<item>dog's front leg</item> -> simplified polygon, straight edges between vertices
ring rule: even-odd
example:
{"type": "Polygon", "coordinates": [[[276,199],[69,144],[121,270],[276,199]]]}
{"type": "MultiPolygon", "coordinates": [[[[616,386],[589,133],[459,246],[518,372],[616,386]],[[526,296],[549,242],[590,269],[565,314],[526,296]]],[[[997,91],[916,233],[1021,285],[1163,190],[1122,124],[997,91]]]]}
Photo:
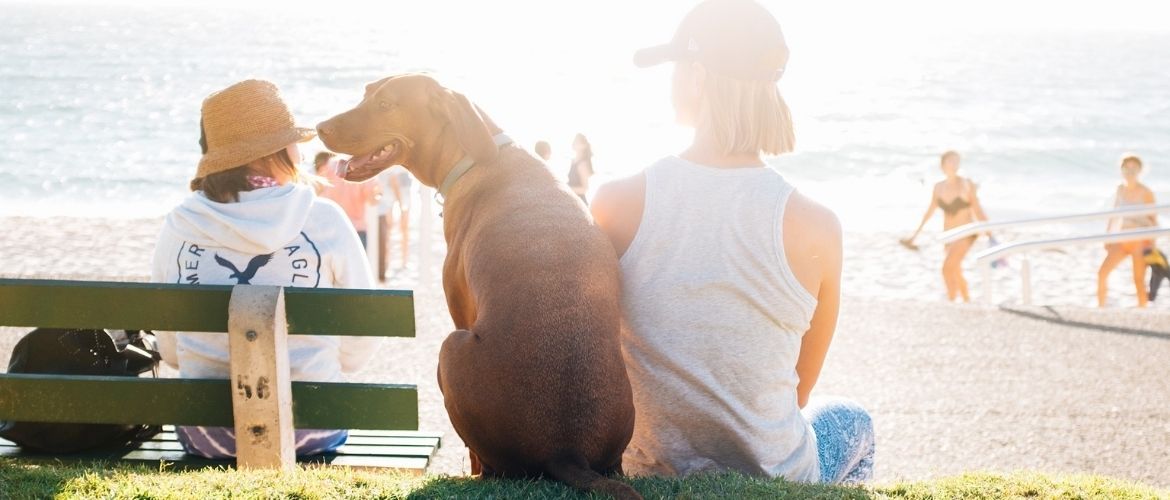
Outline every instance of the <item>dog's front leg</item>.
{"type": "Polygon", "coordinates": [[[479,458],[474,451],[469,450],[469,456],[471,467],[471,475],[474,477],[478,477],[482,476],[483,472],[482,464],[479,458]]]}
{"type": "Polygon", "coordinates": [[[471,330],[477,318],[477,307],[471,292],[469,284],[462,266],[451,264],[458,261],[449,255],[448,262],[445,266],[443,275],[444,289],[450,315],[456,329],[471,330]]]}

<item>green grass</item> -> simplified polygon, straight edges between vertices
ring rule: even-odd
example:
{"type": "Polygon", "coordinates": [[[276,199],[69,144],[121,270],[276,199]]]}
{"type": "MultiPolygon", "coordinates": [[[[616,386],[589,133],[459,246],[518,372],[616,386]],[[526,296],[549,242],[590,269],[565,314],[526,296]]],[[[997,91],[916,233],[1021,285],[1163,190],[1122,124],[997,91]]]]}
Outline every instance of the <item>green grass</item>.
{"type": "MultiPolygon", "coordinates": [[[[142,467],[90,463],[83,465],[33,465],[11,460],[0,460],[0,499],[38,499],[45,498],[86,499],[289,499],[379,498],[394,499],[463,498],[502,499],[571,499],[588,498],[562,485],[547,481],[503,481],[346,470],[342,468],[315,468],[289,474],[211,469],[181,472],[163,471],[142,467]]],[[[938,480],[858,488],[801,484],[722,473],[681,478],[635,478],[626,480],[648,498],[696,499],[751,498],[816,498],[839,499],[885,498],[928,499],[996,499],[1007,498],[1050,499],[1123,499],[1170,498],[1170,493],[1131,482],[1093,476],[1058,476],[1029,473],[1004,475],[977,473],[938,480]]]]}

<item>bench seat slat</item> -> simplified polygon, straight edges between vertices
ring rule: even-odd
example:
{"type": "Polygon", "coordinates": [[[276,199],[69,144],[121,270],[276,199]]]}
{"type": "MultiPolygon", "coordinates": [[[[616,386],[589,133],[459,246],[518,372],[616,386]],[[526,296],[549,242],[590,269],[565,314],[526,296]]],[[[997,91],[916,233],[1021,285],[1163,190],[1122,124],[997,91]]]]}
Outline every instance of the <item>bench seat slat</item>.
{"type": "MultiPolygon", "coordinates": [[[[151,466],[157,466],[159,462],[166,462],[168,467],[181,470],[185,469],[215,467],[234,467],[234,460],[214,460],[188,455],[181,451],[136,449],[122,453],[54,455],[26,453],[18,447],[0,445],[0,458],[10,458],[28,462],[52,463],[61,462],[92,461],[97,460],[147,464],[151,466]]],[[[311,457],[298,457],[298,462],[304,465],[327,464],[335,466],[370,468],[384,468],[423,471],[429,463],[429,458],[424,456],[390,456],[331,454],[311,457]]]]}
{"type": "Polygon", "coordinates": [[[335,456],[325,456],[297,461],[304,464],[321,463],[336,466],[358,468],[396,469],[401,470],[411,470],[419,472],[424,471],[430,461],[426,458],[408,457],[353,456],[347,455],[337,455],[335,456]]]}
{"type": "MultiPolygon", "coordinates": [[[[0,326],[20,327],[95,328],[208,332],[226,332],[231,286],[46,280],[0,279],[0,326]]],[[[415,337],[413,292],[408,290],[378,290],[322,289],[287,287],[285,291],[289,333],[295,334],[415,337]]]]}
{"type": "MultiPolygon", "coordinates": [[[[303,464],[328,464],[338,466],[423,470],[430,463],[440,444],[439,433],[412,431],[376,431],[382,434],[394,433],[394,436],[369,436],[370,430],[354,430],[346,444],[333,453],[320,456],[297,458],[303,464]],[[420,446],[364,446],[354,442],[354,439],[415,439],[427,443],[420,446]]],[[[180,469],[235,465],[233,460],[212,460],[183,453],[181,444],[177,440],[173,426],[168,425],[150,440],[140,443],[134,448],[63,455],[42,454],[24,451],[9,441],[0,438],[0,457],[37,461],[64,461],[105,460],[138,463],[156,463],[161,460],[173,464],[180,469]]]]}
{"type": "Polygon", "coordinates": [[[359,445],[386,446],[435,446],[439,439],[432,437],[379,437],[355,435],[352,430],[346,444],[359,445]]]}
{"type": "MultiPolygon", "coordinates": [[[[382,456],[390,457],[427,458],[432,457],[436,447],[428,446],[395,447],[391,446],[353,446],[346,444],[336,450],[332,455],[341,455],[358,457],[363,456],[377,457],[382,456]]],[[[147,441],[138,444],[133,450],[140,452],[178,452],[183,453],[183,446],[177,441],[147,441]]],[[[20,448],[9,442],[0,439],[0,449],[7,448],[20,448]]],[[[103,456],[109,455],[98,453],[103,456]]]]}
{"type": "MultiPolygon", "coordinates": [[[[232,427],[231,389],[227,380],[65,376],[60,375],[2,374],[0,378],[0,420],[48,422],[199,425],[232,427]]],[[[418,428],[418,406],[417,389],[412,385],[302,382],[292,382],[294,423],[298,428],[343,429],[413,430],[418,428]]]]}
{"type": "MultiPolygon", "coordinates": [[[[363,435],[362,431],[351,430],[346,444],[355,445],[390,446],[429,446],[434,447],[438,445],[440,437],[418,431],[403,431],[419,435],[387,436],[375,436],[363,435]]],[[[161,432],[150,438],[149,442],[158,442],[175,441],[178,437],[172,432],[161,432]]]]}

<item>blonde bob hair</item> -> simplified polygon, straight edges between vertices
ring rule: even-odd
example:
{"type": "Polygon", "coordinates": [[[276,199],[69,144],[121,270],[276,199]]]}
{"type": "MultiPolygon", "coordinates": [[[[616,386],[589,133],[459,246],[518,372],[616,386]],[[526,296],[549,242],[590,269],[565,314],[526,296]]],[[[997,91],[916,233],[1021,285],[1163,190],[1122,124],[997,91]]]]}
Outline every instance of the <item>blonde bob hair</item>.
{"type": "Polygon", "coordinates": [[[778,155],[792,151],[795,143],[791,114],[775,83],[771,81],[748,81],[735,79],[708,72],[698,110],[700,123],[710,123],[716,140],[724,154],[759,154],[778,155]]]}

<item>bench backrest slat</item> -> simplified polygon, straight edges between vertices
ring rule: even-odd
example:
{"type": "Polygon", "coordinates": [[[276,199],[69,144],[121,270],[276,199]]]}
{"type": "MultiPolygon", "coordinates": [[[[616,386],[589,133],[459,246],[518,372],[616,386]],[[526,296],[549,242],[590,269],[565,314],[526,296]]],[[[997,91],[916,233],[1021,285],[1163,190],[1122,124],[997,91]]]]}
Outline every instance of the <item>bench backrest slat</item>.
{"type": "MultiPolygon", "coordinates": [[[[231,389],[227,380],[191,379],[168,379],[17,374],[0,374],[0,420],[51,422],[196,425],[233,427],[231,389]]],[[[418,430],[418,402],[416,386],[348,383],[292,382],[294,425],[298,428],[395,430],[418,430]]]]}
{"type": "MultiPolygon", "coordinates": [[[[226,332],[231,286],[138,283],[0,279],[0,326],[25,327],[90,328],[206,332],[226,332]]],[[[407,290],[318,289],[289,287],[285,289],[288,326],[291,334],[415,337],[413,293],[407,290]]]]}

